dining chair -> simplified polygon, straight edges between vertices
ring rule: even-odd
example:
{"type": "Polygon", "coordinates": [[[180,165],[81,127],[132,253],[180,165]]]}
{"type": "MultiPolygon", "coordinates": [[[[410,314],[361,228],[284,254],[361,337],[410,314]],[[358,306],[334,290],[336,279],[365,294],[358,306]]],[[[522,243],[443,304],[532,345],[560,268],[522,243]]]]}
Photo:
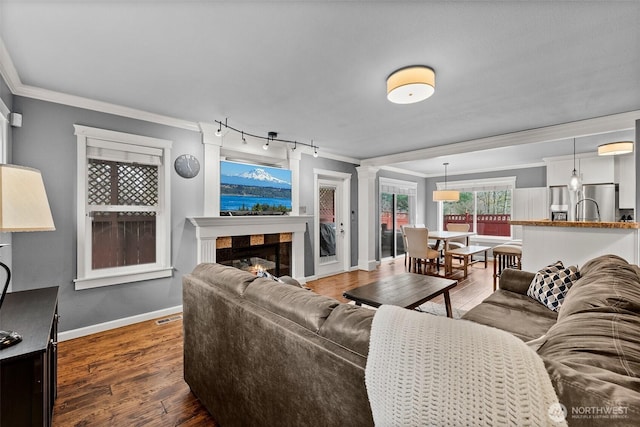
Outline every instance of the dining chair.
{"type": "Polygon", "coordinates": [[[426,274],[429,265],[435,265],[437,271],[439,274],[439,252],[428,246],[428,228],[406,227],[404,230],[406,234],[407,244],[407,248],[409,263],[409,272],[412,272],[426,274]]]}
{"type": "MultiPolygon", "coordinates": [[[[470,229],[470,224],[466,223],[449,223],[446,225],[447,231],[462,232],[468,232],[470,229]]],[[[458,249],[467,246],[467,237],[460,237],[462,238],[453,239],[449,240],[448,244],[446,249],[458,249]]],[[[463,258],[454,256],[457,260],[461,262],[463,258]]],[[[471,259],[472,262],[472,256],[471,259]]]]}
{"type": "MultiPolygon", "coordinates": [[[[447,231],[464,232],[468,232],[470,229],[470,224],[466,223],[463,224],[459,223],[449,223],[446,225],[447,231]]],[[[467,238],[462,236],[461,238],[453,239],[449,240],[449,248],[454,248],[452,249],[461,248],[467,246],[467,238]]]]}
{"type": "Polygon", "coordinates": [[[404,252],[405,258],[404,263],[405,269],[407,268],[407,264],[409,259],[408,254],[408,247],[405,229],[413,226],[410,224],[406,224],[408,225],[402,225],[401,227],[401,231],[404,248],[404,252]]]}

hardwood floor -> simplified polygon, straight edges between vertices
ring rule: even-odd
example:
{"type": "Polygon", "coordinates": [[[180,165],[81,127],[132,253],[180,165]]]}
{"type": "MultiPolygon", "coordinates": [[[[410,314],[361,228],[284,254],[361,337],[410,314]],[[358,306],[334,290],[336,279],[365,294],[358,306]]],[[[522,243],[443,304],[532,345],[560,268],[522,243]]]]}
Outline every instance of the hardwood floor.
{"type": "MultiPolygon", "coordinates": [[[[320,294],[329,296],[343,302],[349,302],[342,295],[344,291],[396,274],[405,272],[404,259],[399,258],[391,261],[383,261],[376,270],[369,272],[359,270],[347,273],[340,274],[308,282],[307,284],[311,289],[320,294]]],[[[493,264],[489,262],[486,270],[483,263],[477,263],[470,266],[468,278],[462,280],[462,271],[457,271],[453,277],[458,279],[458,285],[450,291],[452,307],[461,310],[467,311],[481,302],[493,292],[492,284],[493,264]]],[[[444,297],[440,296],[430,301],[444,305],[444,297]]]]}
{"type": "MultiPolygon", "coordinates": [[[[183,379],[182,338],[182,320],[178,319],[158,325],[155,321],[148,321],[125,327],[59,343],[58,348],[58,395],[54,410],[53,426],[215,426],[213,419],[193,395],[183,379]]],[[[344,302],[343,291],[404,271],[404,260],[400,258],[392,261],[385,261],[373,272],[355,271],[312,281],[307,284],[315,292],[332,297],[344,302]]],[[[471,267],[469,276],[451,291],[451,300],[454,308],[467,310],[479,303],[492,292],[492,263],[485,270],[480,262],[471,267]]],[[[439,303],[445,302],[441,296],[432,301],[439,303]]]]}

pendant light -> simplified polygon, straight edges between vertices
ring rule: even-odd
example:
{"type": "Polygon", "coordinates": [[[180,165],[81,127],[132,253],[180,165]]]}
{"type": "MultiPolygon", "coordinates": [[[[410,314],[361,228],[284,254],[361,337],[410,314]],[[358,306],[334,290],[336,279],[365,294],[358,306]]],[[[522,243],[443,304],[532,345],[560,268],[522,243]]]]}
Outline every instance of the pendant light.
{"type": "Polygon", "coordinates": [[[573,140],[573,169],[571,177],[569,182],[568,187],[570,191],[578,191],[580,188],[581,184],[580,179],[575,166],[575,159],[576,155],[575,150],[575,137],[573,140]]]}
{"type": "Polygon", "coordinates": [[[454,202],[459,200],[460,193],[456,190],[447,190],[447,167],[449,163],[443,163],[445,170],[445,177],[444,190],[433,190],[433,201],[454,202]]]}

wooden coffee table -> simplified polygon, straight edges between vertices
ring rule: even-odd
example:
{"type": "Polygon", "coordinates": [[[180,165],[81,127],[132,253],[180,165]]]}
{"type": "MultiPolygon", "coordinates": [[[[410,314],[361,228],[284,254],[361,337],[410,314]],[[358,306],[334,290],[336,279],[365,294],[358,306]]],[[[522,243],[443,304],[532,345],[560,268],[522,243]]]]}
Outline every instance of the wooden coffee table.
{"type": "Polygon", "coordinates": [[[447,317],[453,317],[450,299],[449,290],[457,285],[457,281],[438,277],[412,273],[402,273],[344,292],[343,297],[355,301],[356,305],[366,304],[374,307],[378,307],[383,304],[400,306],[409,309],[415,308],[439,295],[444,294],[447,317]]]}

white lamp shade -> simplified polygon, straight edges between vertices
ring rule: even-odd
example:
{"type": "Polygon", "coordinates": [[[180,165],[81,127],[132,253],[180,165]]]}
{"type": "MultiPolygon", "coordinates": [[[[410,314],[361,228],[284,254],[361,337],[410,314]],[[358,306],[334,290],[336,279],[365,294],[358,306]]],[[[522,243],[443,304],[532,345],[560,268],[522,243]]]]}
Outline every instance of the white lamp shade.
{"type": "Polygon", "coordinates": [[[387,78],[387,97],[389,101],[399,104],[408,104],[418,102],[428,98],[435,92],[435,73],[433,69],[425,66],[412,66],[397,70],[387,78]]]}
{"type": "Polygon", "coordinates": [[[433,201],[437,201],[450,202],[459,201],[460,194],[459,191],[453,190],[433,190],[433,201]]]}
{"type": "Polygon", "coordinates": [[[598,146],[598,155],[602,156],[611,155],[618,155],[625,154],[633,152],[633,141],[621,141],[619,142],[615,142],[604,144],[598,146]]]}
{"type": "Polygon", "coordinates": [[[1,164],[0,169],[0,232],[30,231],[50,231],[55,229],[44,185],[40,171],[30,168],[13,165],[1,164]]]}

